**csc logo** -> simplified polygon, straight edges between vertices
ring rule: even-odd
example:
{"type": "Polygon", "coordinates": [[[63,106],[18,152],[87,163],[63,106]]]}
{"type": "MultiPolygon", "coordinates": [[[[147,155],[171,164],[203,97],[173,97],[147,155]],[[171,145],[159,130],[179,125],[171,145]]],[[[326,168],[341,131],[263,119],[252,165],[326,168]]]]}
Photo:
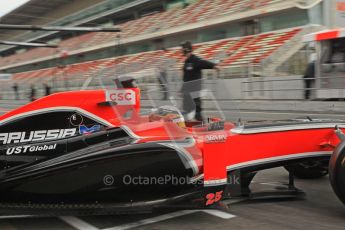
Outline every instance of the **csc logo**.
{"type": "Polygon", "coordinates": [[[135,105],[136,103],[136,96],[134,91],[130,90],[116,90],[112,91],[108,91],[107,94],[107,101],[110,101],[115,102],[119,105],[135,105]]]}
{"type": "Polygon", "coordinates": [[[114,93],[110,94],[110,99],[113,101],[131,101],[133,99],[133,95],[132,94],[128,92],[129,93],[122,94],[124,93],[114,93]]]}

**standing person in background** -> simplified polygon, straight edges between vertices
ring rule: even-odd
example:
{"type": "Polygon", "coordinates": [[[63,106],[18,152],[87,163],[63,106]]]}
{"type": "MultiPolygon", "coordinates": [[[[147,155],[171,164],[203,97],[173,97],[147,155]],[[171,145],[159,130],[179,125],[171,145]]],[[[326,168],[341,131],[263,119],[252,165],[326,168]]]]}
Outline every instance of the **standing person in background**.
{"type": "Polygon", "coordinates": [[[158,79],[162,93],[163,93],[163,99],[161,100],[168,100],[169,96],[169,92],[167,74],[167,63],[165,55],[166,50],[163,46],[163,48],[161,48],[160,57],[161,55],[160,60],[158,63],[158,79]]]}
{"type": "Polygon", "coordinates": [[[12,87],[15,95],[15,99],[18,100],[19,100],[19,89],[17,83],[15,83],[12,87]]]}
{"type": "Polygon", "coordinates": [[[194,118],[199,121],[203,121],[202,112],[201,92],[202,88],[202,69],[214,69],[219,70],[216,64],[202,59],[193,54],[193,50],[192,43],[188,41],[181,44],[183,54],[186,58],[184,62],[183,71],[183,85],[181,90],[183,95],[183,109],[186,115],[186,120],[191,120],[194,118]]]}
{"type": "Polygon", "coordinates": [[[45,92],[45,96],[47,96],[51,94],[51,88],[46,82],[44,85],[45,92]]]}
{"type": "Polygon", "coordinates": [[[310,99],[311,89],[310,89],[315,80],[315,61],[313,61],[309,63],[306,69],[305,73],[303,77],[305,82],[305,94],[304,96],[306,100],[310,99]]]}
{"type": "Polygon", "coordinates": [[[305,88],[304,97],[306,100],[310,99],[311,93],[311,88],[315,81],[316,73],[315,69],[316,67],[316,62],[317,56],[316,52],[314,52],[310,54],[309,58],[309,62],[305,71],[305,73],[303,77],[304,78],[304,82],[305,88]]]}
{"type": "Polygon", "coordinates": [[[166,70],[164,66],[160,66],[159,69],[159,78],[158,78],[161,89],[163,94],[163,99],[161,100],[168,100],[169,93],[168,91],[168,87],[167,74],[166,70]]]}
{"type": "Polygon", "coordinates": [[[30,90],[30,99],[29,97],[30,101],[35,101],[36,99],[36,90],[34,86],[35,85],[31,85],[30,90]]]}

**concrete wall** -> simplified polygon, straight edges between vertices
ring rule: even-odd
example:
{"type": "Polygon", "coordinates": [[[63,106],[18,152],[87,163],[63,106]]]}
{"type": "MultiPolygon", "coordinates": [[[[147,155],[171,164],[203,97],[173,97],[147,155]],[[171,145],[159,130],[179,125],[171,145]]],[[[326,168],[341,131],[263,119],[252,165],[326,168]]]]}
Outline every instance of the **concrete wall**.
{"type": "Polygon", "coordinates": [[[257,99],[276,99],[283,100],[288,99],[290,100],[303,99],[304,95],[304,82],[302,76],[285,76],[283,77],[263,77],[247,78],[225,79],[220,79],[213,81],[206,81],[205,87],[211,89],[215,94],[218,99],[224,100],[257,99]]]}
{"type": "MultiPolygon", "coordinates": [[[[212,93],[212,98],[219,100],[258,100],[256,99],[265,100],[300,100],[304,98],[304,82],[302,76],[283,76],[281,77],[266,77],[244,78],[225,79],[205,80],[203,82],[204,86],[203,87],[204,90],[212,93]],[[250,91],[252,92],[245,92],[250,91]]],[[[181,78],[178,76],[169,80],[169,90],[178,97],[181,87],[181,78]]],[[[150,90],[150,97],[156,98],[160,98],[162,94],[161,93],[157,82],[151,84],[144,89],[150,90]]]]}

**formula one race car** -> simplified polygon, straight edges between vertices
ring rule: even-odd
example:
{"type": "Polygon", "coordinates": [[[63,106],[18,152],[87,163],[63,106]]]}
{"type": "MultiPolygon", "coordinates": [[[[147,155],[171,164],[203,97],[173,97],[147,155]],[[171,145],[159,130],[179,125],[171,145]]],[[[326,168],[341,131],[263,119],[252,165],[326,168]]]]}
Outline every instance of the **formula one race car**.
{"type": "MultiPolygon", "coordinates": [[[[286,166],[292,174],[308,177],[320,177],[326,175],[328,169],[326,165],[331,157],[329,169],[331,182],[338,197],[345,203],[345,142],[341,142],[345,123],[340,122],[300,120],[240,126],[211,117],[208,122],[186,122],[178,110],[170,106],[163,106],[146,115],[140,115],[140,90],[136,87],[123,89],[84,91],[58,93],[43,98],[8,113],[0,117],[0,150],[1,154],[0,189],[0,209],[2,214],[23,214],[50,215],[72,212],[94,214],[149,211],[155,208],[198,208],[215,207],[223,198],[252,197],[249,184],[258,170],[281,166],[286,166]],[[239,184],[228,182],[234,175],[240,176],[239,184]]],[[[291,196],[300,192],[290,183],[288,191],[291,196]]]]}

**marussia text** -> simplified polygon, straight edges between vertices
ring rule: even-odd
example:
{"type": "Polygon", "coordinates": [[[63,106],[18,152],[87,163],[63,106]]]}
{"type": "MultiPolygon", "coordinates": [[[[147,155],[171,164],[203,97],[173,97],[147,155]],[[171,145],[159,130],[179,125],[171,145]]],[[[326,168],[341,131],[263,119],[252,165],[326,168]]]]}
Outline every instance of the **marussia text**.
{"type": "Polygon", "coordinates": [[[23,143],[42,141],[48,141],[66,138],[69,137],[75,136],[76,132],[77,132],[76,128],[72,128],[74,129],[64,129],[46,130],[32,131],[29,133],[23,132],[1,133],[0,134],[0,144],[3,143],[1,144],[23,143]]]}

